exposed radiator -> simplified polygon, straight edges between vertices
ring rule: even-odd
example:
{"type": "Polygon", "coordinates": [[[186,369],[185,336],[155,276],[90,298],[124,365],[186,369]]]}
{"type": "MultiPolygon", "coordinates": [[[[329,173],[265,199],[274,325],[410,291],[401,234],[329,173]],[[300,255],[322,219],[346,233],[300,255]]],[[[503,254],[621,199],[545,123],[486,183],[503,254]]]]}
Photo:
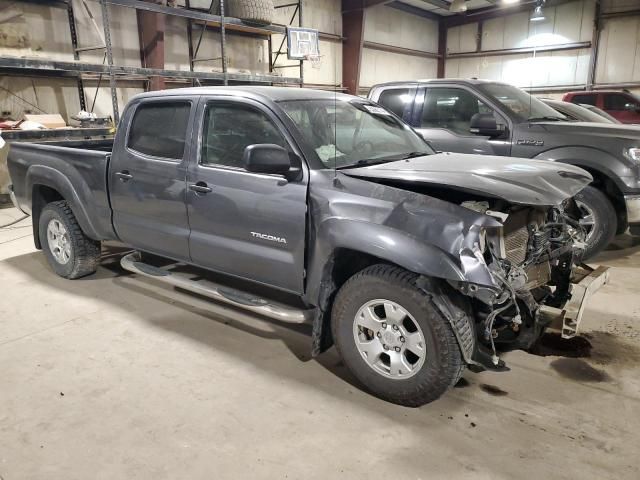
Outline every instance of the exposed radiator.
{"type": "MultiPolygon", "coordinates": [[[[541,225],[544,221],[544,213],[533,209],[525,209],[511,213],[505,222],[503,230],[505,253],[507,259],[514,265],[520,265],[527,259],[527,248],[529,244],[529,232],[528,225],[536,226],[541,225]]],[[[548,242],[548,235],[544,234],[535,237],[533,242],[532,247],[537,248],[548,242]]]]}
{"type": "Polygon", "coordinates": [[[513,265],[520,265],[526,260],[527,246],[529,235],[526,225],[507,233],[506,231],[504,236],[506,257],[513,265]]]}

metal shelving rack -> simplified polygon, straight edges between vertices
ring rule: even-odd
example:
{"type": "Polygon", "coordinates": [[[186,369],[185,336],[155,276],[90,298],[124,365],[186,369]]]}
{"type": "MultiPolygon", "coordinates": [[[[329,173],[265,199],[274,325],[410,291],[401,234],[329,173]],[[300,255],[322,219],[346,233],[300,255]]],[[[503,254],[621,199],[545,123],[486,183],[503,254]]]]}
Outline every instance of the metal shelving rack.
{"type": "MultiPolygon", "coordinates": [[[[55,6],[67,9],[75,62],[54,61],[43,59],[32,59],[0,56],[0,74],[15,74],[56,77],[76,77],[81,108],[86,110],[86,102],[83,79],[85,74],[97,74],[99,83],[103,76],[109,77],[114,123],[119,122],[119,110],[116,87],[119,80],[143,79],[156,76],[167,78],[189,80],[194,84],[211,83],[247,83],[303,85],[303,61],[293,65],[275,65],[280,55],[284,53],[283,47],[286,41],[286,25],[253,25],[239,19],[225,16],[224,0],[220,0],[220,15],[189,8],[189,0],[185,0],[187,8],[170,7],[138,0],[90,0],[99,2],[102,12],[104,45],[79,48],[74,8],[72,0],[19,0],[21,1],[55,6]],[[109,5],[129,8],[185,18],[187,22],[190,69],[186,71],[123,66],[114,64],[109,11],[109,5]],[[269,51],[269,73],[260,75],[229,73],[227,68],[226,45],[228,33],[267,39],[269,51]],[[214,59],[201,59],[197,57],[205,29],[220,30],[221,57],[222,72],[203,72],[195,71],[195,62],[214,59]],[[104,49],[106,64],[89,64],[80,62],[80,53],[85,50],[104,49]],[[300,77],[286,77],[273,74],[279,68],[299,67],[300,77]],[[278,50],[274,52],[272,46],[272,37],[275,33],[283,35],[283,40],[278,50]],[[194,27],[202,29],[195,50],[193,46],[193,33],[194,27]]],[[[275,8],[296,7],[289,23],[302,25],[302,0],[293,3],[289,3],[275,8]]]]}

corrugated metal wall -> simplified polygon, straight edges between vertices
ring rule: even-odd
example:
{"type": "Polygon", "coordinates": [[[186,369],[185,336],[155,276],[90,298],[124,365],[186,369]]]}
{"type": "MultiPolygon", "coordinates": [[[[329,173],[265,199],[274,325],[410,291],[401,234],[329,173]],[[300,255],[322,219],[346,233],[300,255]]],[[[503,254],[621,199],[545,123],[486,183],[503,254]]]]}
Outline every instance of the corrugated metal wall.
{"type": "MultiPolygon", "coordinates": [[[[438,48],[438,27],[437,22],[380,5],[366,10],[364,36],[366,41],[426,52],[436,53],[438,48]]],[[[435,59],[377,50],[364,47],[360,80],[361,87],[369,87],[377,83],[399,80],[436,77],[437,60],[435,59]]]]}
{"type": "MultiPolygon", "coordinates": [[[[601,33],[598,63],[596,70],[596,79],[598,83],[640,82],[640,15],[607,19],[603,20],[603,29],[601,33]]],[[[640,7],[640,1],[636,6],[640,7]]]]}
{"type": "MultiPolygon", "coordinates": [[[[450,77],[475,77],[500,80],[522,87],[540,87],[585,84],[587,80],[590,52],[589,48],[575,50],[482,56],[467,58],[451,58],[446,61],[445,76],[450,77]]],[[[595,0],[583,0],[563,4],[556,7],[545,7],[545,20],[540,22],[530,22],[530,12],[525,12],[489,20],[483,23],[480,52],[509,49],[556,46],[591,41],[595,8],[595,0]]],[[[476,52],[478,35],[478,24],[475,23],[449,29],[447,42],[448,54],[476,52]]]]}

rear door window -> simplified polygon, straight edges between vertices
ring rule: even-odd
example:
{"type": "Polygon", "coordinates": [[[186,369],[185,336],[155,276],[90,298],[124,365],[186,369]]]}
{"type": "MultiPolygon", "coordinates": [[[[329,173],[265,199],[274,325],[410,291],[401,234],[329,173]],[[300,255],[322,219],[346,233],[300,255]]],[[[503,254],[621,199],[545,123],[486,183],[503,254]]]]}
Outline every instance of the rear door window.
{"type": "Polygon", "coordinates": [[[579,95],[575,95],[571,98],[571,102],[577,104],[586,104],[594,106],[596,106],[597,102],[597,95],[595,94],[577,94],[579,95]]]}
{"type": "Polygon", "coordinates": [[[415,88],[391,88],[385,90],[381,93],[377,102],[401,118],[403,118],[405,113],[409,111],[413,103],[415,92],[415,88]]]}
{"type": "Polygon", "coordinates": [[[174,101],[160,102],[154,102],[144,103],[136,109],[129,133],[128,148],[137,152],[151,156],[169,159],[179,160],[183,159],[191,103],[187,101],[174,101]]]}

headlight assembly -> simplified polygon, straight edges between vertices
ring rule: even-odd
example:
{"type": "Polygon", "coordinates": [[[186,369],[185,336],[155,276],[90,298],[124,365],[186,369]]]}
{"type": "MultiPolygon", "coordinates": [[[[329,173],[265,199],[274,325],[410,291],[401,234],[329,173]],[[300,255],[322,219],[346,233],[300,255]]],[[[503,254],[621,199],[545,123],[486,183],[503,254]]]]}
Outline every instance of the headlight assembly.
{"type": "Polygon", "coordinates": [[[640,147],[628,147],[623,150],[623,154],[626,158],[635,162],[640,163],[640,147]]]}

